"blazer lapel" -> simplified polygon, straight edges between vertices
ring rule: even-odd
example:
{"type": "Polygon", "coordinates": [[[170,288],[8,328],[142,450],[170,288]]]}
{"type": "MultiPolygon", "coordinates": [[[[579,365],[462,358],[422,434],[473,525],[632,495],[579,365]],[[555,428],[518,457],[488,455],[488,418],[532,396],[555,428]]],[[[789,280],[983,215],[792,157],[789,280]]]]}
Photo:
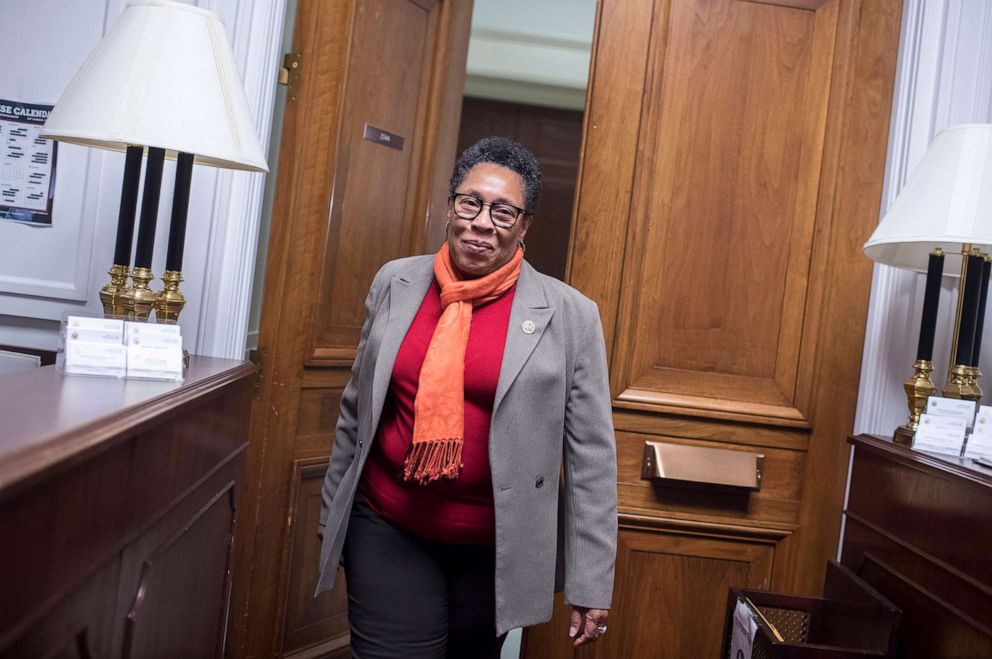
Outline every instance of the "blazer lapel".
{"type": "Polygon", "coordinates": [[[390,289],[387,320],[376,359],[372,385],[372,432],[376,432],[398,351],[421,305],[433,279],[433,255],[414,262],[409,269],[395,274],[390,283],[390,289]]]}
{"type": "Polygon", "coordinates": [[[525,260],[521,266],[521,271],[511,309],[502,363],[494,401],[493,414],[494,418],[503,398],[538,344],[545,329],[554,314],[555,309],[549,305],[542,286],[534,269],[525,260]]]}

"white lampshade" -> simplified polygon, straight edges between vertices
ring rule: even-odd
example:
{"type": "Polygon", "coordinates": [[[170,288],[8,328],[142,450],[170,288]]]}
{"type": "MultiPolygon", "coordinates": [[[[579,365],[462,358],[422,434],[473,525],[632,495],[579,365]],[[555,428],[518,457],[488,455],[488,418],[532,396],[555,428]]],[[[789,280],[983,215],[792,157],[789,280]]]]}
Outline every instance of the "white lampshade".
{"type": "Polygon", "coordinates": [[[178,2],[163,0],[136,0],[127,6],[110,32],[100,42],[73,79],[50,114],[42,132],[42,137],[98,148],[124,150],[128,144],[165,148],[168,158],[175,158],[178,151],[195,154],[195,163],[251,171],[269,171],[224,27],[216,13],[178,2]]]}
{"type": "Polygon", "coordinates": [[[950,275],[960,272],[960,254],[962,243],[985,248],[992,246],[992,124],[969,124],[945,129],[937,135],[925,155],[864,247],[865,254],[875,261],[889,265],[923,272],[927,269],[928,255],[935,247],[947,251],[944,272],[950,275]]]}

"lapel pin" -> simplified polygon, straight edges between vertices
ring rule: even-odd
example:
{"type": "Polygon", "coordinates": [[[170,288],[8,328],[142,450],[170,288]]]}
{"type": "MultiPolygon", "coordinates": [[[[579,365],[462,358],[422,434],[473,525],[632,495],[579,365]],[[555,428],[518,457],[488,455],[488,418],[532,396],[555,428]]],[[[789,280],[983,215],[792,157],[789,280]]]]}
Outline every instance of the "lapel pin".
{"type": "Polygon", "coordinates": [[[534,333],[536,330],[536,326],[534,322],[530,320],[525,320],[522,324],[522,330],[524,333],[529,335],[534,333]]]}

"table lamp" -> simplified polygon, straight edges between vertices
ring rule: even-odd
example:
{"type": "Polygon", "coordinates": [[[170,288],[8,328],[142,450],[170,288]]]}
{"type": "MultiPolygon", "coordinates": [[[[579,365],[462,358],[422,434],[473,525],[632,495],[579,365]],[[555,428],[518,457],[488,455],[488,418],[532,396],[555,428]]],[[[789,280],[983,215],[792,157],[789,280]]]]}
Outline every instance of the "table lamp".
{"type": "Polygon", "coordinates": [[[218,14],[185,4],[166,0],[137,0],[127,5],[115,25],[94,49],[52,110],[41,135],[58,141],[127,152],[111,281],[100,293],[106,314],[145,320],[154,307],[158,319],[176,321],[185,301],[179,289],[193,164],[261,172],[269,171],[225,30],[218,14]],[[164,159],[177,160],[177,164],[163,290],[156,295],[149,286],[164,159]],[[142,155],[147,146],[147,158],[138,232],[130,286],[125,285],[129,268],[142,155]]]}
{"type": "Polygon", "coordinates": [[[919,343],[913,375],[905,384],[910,414],[907,424],[897,429],[894,438],[899,443],[911,443],[928,397],[937,391],[930,376],[933,370],[932,358],[941,280],[945,266],[960,273],[956,314],[947,379],[943,396],[979,401],[981,397],[978,366],[991,264],[989,251],[992,246],[992,124],[969,124],[948,128],[939,133],[864,247],[867,256],[879,263],[927,273],[919,343]]]}

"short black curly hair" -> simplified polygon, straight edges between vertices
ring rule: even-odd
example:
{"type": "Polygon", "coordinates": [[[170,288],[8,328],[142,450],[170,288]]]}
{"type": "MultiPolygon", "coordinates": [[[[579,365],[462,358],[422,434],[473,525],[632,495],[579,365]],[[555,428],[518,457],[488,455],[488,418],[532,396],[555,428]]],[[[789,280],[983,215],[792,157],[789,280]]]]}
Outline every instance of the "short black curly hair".
{"type": "Polygon", "coordinates": [[[504,137],[492,136],[480,140],[463,151],[455,163],[449,186],[449,192],[453,194],[472,168],[483,163],[490,163],[505,167],[515,172],[522,178],[525,189],[526,213],[532,213],[536,207],[540,196],[542,171],[539,161],[531,151],[514,141],[504,137]]]}

